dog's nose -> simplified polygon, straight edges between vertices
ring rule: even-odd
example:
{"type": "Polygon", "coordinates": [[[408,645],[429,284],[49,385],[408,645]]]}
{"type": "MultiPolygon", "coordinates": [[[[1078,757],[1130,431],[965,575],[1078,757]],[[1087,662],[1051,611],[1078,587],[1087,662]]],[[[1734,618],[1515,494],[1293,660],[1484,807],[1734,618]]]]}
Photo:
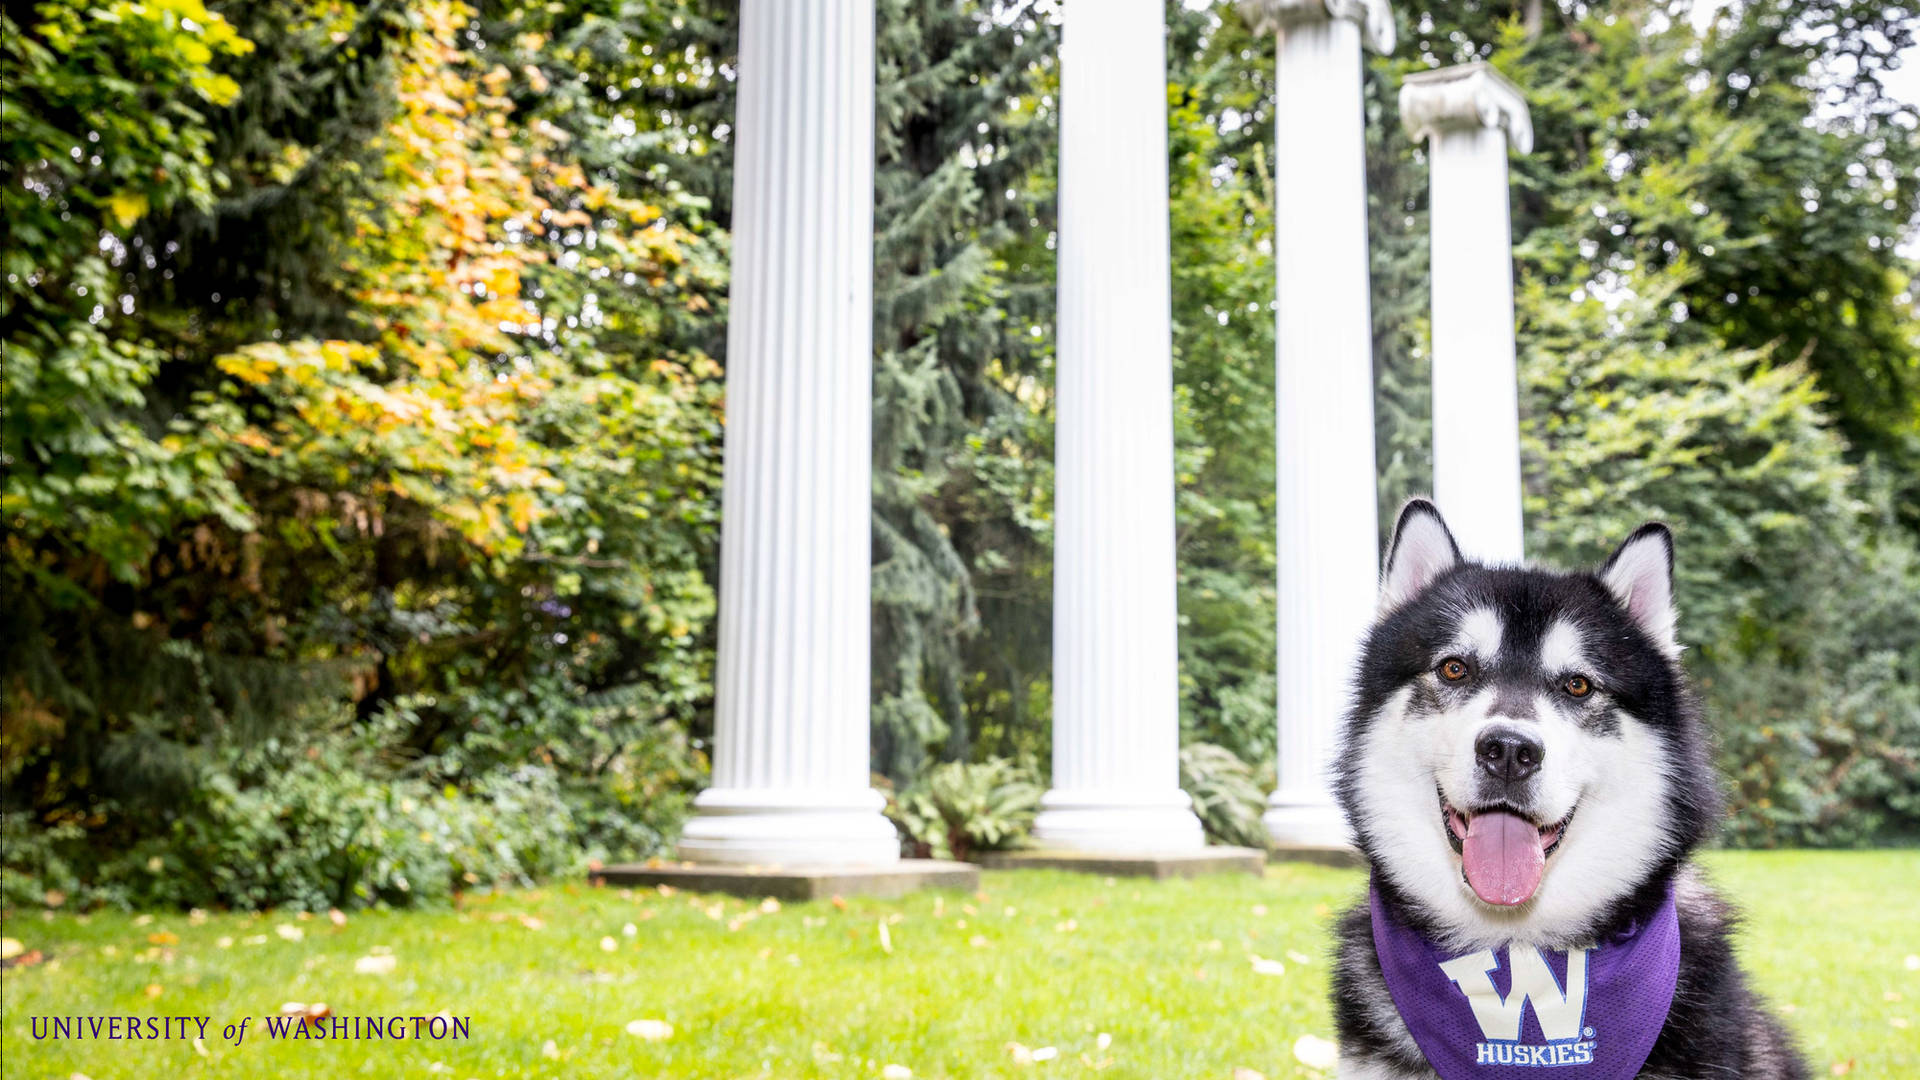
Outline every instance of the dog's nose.
{"type": "Polygon", "coordinates": [[[1544,745],[1536,738],[1522,731],[1505,727],[1490,729],[1479,736],[1475,746],[1477,759],[1481,769],[1494,778],[1510,783],[1524,780],[1537,772],[1544,756],[1544,745]]]}

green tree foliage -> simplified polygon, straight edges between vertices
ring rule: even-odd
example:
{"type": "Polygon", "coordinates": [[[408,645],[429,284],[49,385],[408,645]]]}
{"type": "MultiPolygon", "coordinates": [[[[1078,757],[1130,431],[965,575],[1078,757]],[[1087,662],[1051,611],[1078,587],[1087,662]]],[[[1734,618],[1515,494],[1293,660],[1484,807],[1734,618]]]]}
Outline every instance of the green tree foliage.
{"type": "MultiPolygon", "coordinates": [[[[668,169],[603,169],[621,143],[696,141],[643,104],[650,93],[717,77],[710,58],[682,51],[668,64],[592,52],[560,9],[487,22],[460,5],[326,4],[292,12],[283,5],[229,5],[225,21],[191,4],[127,5],[126,19],[79,19],[50,4],[6,28],[9,120],[6,190],[16,241],[8,256],[7,562],[7,810],[66,837],[55,859],[220,831],[224,788],[265,736],[316,754],[342,704],[381,739],[355,739],[336,776],[377,798],[421,782],[501,796],[509,775],[562,792],[580,810],[570,843],[647,849],[673,824],[640,806],[670,806],[700,768],[670,729],[694,723],[709,694],[712,549],[720,428],[720,368],[706,353],[724,287],[724,247],[668,169]],[[580,71],[639,92],[623,105],[580,71]],[[581,90],[550,94],[557,76],[581,90]]],[[[338,882],[209,888],[232,902],[304,901],[338,882]]],[[[160,871],[120,895],[162,896],[160,871]]],[[[318,813],[268,801],[261,813],[318,813]]],[[[453,860],[458,843],[427,846],[453,860]]]]}
{"type": "Polygon", "coordinates": [[[888,0],[880,4],[876,106],[874,532],[874,740],[876,768],[900,781],[920,770],[929,752],[966,757],[981,713],[1009,714],[1014,726],[1034,680],[1043,678],[1047,619],[1046,518],[1050,492],[1050,436],[1042,430],[1048,400],[1041,385],[1050,362],[1050,328],[1052,259],[1033,242],[1051,228],[1050,186],[1037,178],[1052,160],[1055,131],[1047,90],[1058,36],[1033,4],[952,3],[948,0],[888,0]]]}

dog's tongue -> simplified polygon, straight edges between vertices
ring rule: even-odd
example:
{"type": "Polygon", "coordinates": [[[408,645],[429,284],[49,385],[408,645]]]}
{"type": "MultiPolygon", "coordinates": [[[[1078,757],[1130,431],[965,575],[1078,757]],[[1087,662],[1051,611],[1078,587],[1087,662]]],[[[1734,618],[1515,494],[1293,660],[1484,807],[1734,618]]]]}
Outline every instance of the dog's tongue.
{"type": "Polygon", "coordinates": [[[1545,857],[1541,834],[1533,823],[1510,813],[1490,811],[1473,815],[1463,846],[1463,863],[1467,881],[1479,898],[1490,904],[1509,906],[1523,903],[1533,895],[1542,880],[1545,857]]]}

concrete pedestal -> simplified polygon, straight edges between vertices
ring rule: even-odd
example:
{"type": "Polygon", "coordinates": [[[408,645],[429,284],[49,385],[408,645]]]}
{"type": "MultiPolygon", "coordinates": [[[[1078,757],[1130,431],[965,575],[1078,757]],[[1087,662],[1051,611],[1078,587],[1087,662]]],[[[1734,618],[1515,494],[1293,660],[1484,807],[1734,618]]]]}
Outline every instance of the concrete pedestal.
{"type": "Polygon", "coordinates": [[[1259,876],[1267,863],[1265,854],[1257,849],[1225,846],[1212,846],[1199,849],[1158,852],[1114,852],[1047,850],[1025,850],[981,853],[976,857],[985,869],[1056,869],[1111,876],[1144,877],[1160,880],[1220,873],[1245,873],[1259,876]]]}
{"type": "Polygon", "coordinates": [[[978,891],[980,868],[973,864],[947,861],[902,859],[891,863],[866,865],[830,864],[767,866],[662,861],[608,866],[589,875],[595,884],[651,887],[665,885],[691,892],[714,892],[749,898],[767,897],[795,901],[851,896],[894,898],[924,888],[942,888],[969,892],[978,891]]]}

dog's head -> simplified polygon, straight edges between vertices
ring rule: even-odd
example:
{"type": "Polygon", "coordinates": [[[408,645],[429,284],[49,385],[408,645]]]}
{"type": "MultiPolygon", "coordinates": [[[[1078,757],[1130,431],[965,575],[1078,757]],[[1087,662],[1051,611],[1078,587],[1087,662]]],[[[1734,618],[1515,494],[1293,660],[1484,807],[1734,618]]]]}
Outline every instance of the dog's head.
{"type": "Polygon", "coordinates": [[[1719,806],[1704,735],[1680,669],[1673,600],[1671,534],[1662,524],[1643,525],[1594,573],[1484,566],[1464,559],[1435,506],[1415,499],[1401,512],[1385,564],[1379,612],[1362,648],[1354,709],[1347,721],[1337,765],[1336,790],[1362,848],[1391,888],[1434,926],[1457,940],[1571,942],[1592,933],[1627,900],[1672,871],[1709,828],[1719,806]]]}

